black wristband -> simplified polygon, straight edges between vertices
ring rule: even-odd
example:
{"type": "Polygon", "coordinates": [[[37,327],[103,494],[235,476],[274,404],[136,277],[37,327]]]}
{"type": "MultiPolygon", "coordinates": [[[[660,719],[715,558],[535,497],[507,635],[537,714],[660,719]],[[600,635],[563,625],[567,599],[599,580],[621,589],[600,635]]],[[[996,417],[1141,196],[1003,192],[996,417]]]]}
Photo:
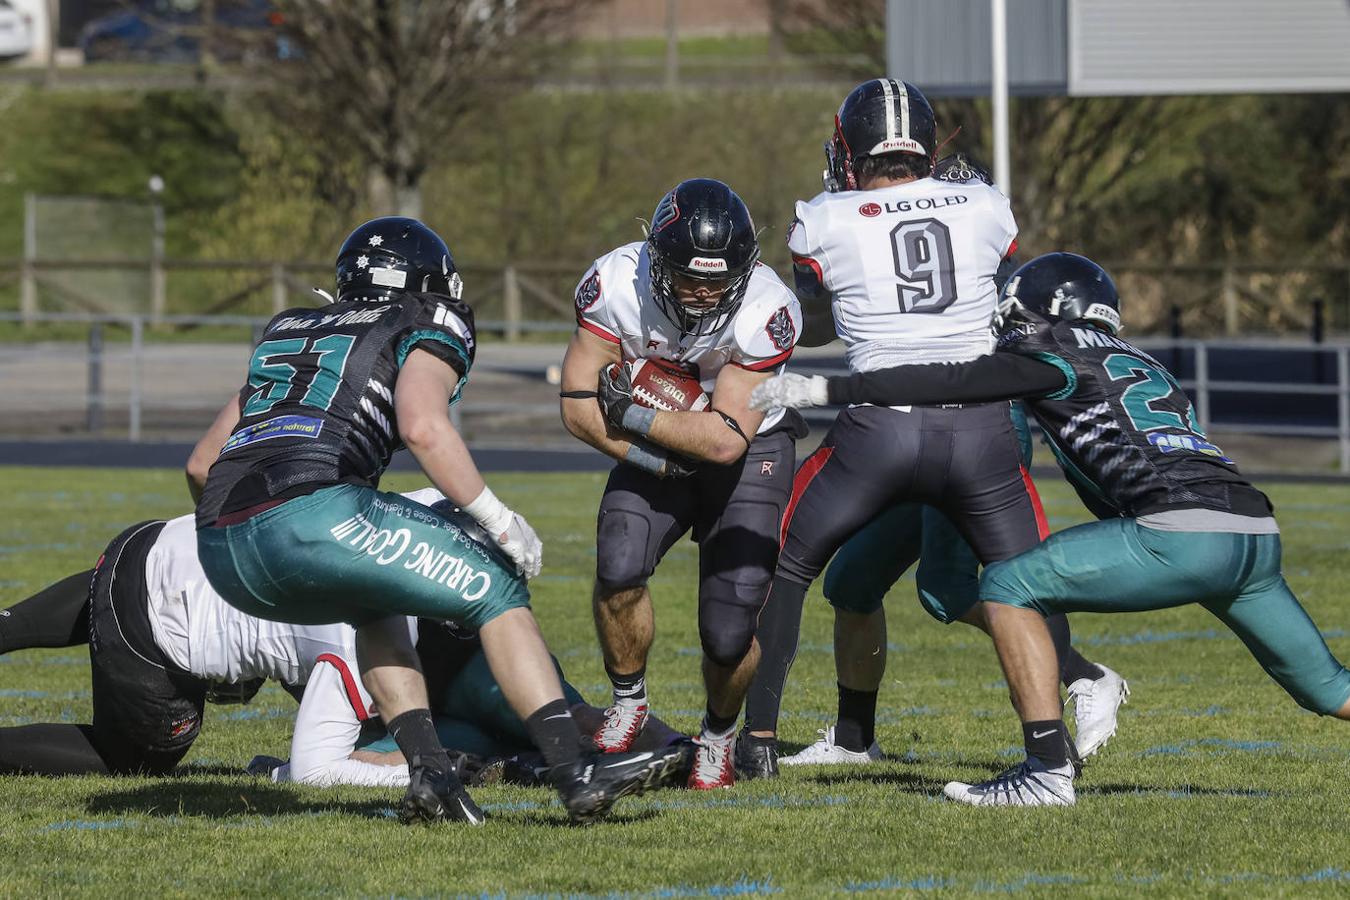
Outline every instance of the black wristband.
{"type": "Polygon", "coordinates": [[[559,398],[574,399],[587,399],[598,398],[599,395],[597,391],[571,390],[573,391],[560,391],[559,398]]]}

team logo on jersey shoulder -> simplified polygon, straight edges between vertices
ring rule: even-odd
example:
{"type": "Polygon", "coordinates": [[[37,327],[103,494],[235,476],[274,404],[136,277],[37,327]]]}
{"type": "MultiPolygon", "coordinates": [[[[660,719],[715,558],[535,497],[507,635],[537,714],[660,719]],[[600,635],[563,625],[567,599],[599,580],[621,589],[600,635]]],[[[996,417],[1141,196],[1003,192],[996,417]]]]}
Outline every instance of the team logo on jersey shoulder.
{"type": "Polygon", "coordinates": [[[594,305],[601,296],[601,285],[598,270],[594,270],[578,287],[575,297],[576,308],[578,312],[584,312],[594,305]]]}
{"type": "Polygon", "coordinates": [[[867,202],[859,206],[859,213],[865,217],[875,217],[880,215],[882,211],[882,207],[878,204],[874,202],[867,202]]]}
{"type": "Polygon", "coordinates": [[[791,349],[795,343],[796,335],[795,327],[788,309],[785,305],[779,308],[768,321],[765,330],[774,346],[780,351],[785,351],[791,349]]]}

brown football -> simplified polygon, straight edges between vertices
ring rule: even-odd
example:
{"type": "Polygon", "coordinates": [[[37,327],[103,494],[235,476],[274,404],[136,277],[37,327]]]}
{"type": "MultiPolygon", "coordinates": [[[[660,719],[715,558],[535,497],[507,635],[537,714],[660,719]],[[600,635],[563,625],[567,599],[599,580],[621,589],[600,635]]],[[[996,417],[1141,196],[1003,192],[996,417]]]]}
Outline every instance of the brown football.
{"type": "Polygon", "coordinates": [[[674,364],[659,360],[638,359],[625,363],[629,368],[635,402],[640,406],[661,411],[701,411],[708,408],[710,400],[695,374],[674,364]]]}

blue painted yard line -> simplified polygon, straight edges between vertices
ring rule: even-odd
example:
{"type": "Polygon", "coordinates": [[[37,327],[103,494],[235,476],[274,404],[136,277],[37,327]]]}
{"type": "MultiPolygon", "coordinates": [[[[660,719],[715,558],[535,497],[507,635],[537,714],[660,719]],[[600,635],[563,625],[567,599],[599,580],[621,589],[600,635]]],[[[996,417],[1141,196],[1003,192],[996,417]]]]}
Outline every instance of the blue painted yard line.
{"type": "Polygon", "coordinates": [[[127,827],[138,827],[142,823],[121,819],[103,821],[85,820],[70,820],[49,824],[42,830],[49,831],[77,830],[82,831],[93,831],[115,829],[127,827]]]}

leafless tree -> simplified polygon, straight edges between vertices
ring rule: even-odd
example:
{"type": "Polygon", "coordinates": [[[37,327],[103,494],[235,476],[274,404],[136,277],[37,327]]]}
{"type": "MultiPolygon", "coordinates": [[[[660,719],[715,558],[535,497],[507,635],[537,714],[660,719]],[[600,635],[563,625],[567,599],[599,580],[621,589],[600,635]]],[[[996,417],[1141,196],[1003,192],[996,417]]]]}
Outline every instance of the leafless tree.
{"type": "Polygon", "coordinates": [[[353,161],[369,173],[369,201],[376,212],[420,216],[422,179],[428,168],[444,158],[467,121],[532,83],[571,34],[571,24],[597,0],[275,0],[280,29],[267,53],[252,53],[261,87],[257,101],[284,127],[307,138],[316,153],[349,166],[353,161]]]}

